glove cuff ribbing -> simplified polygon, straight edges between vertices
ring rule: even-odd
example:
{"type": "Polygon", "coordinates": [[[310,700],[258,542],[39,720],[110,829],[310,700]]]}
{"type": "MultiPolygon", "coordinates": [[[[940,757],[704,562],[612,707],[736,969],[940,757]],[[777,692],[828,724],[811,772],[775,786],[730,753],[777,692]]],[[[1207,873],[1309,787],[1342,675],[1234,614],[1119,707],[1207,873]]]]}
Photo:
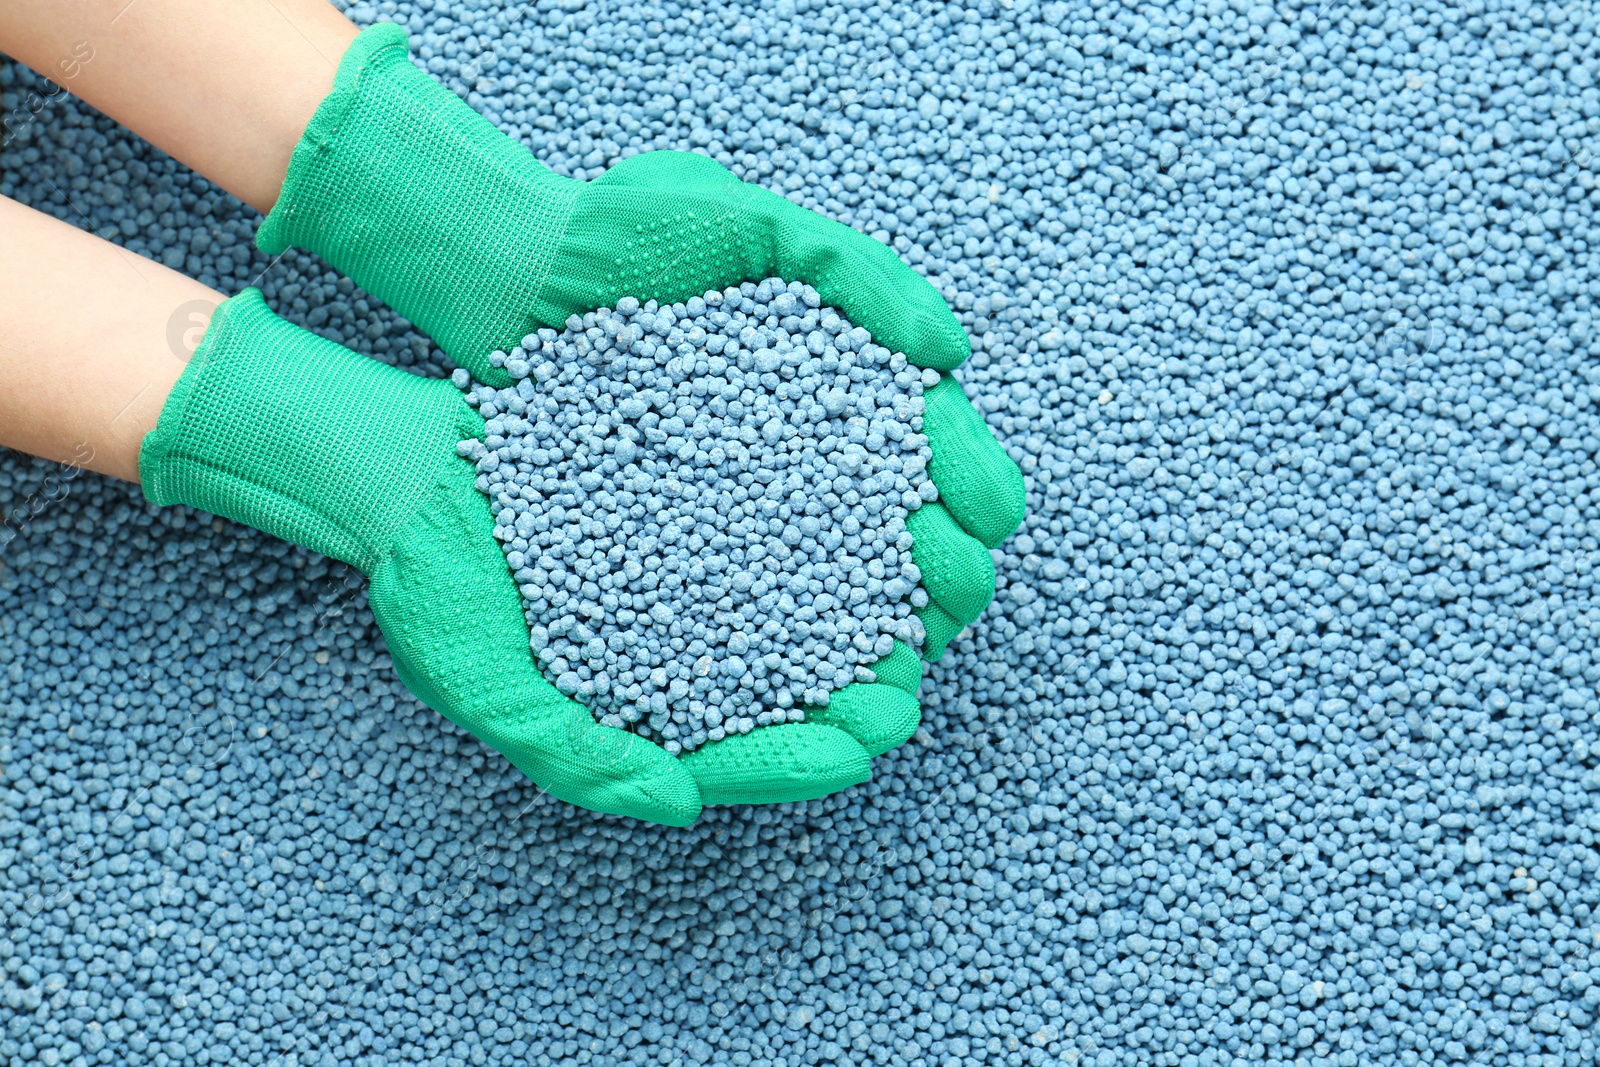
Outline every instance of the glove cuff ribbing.
{"type": "Polygon", "coordinates": [[[315,253],[427,332],[452,358],[487,382],[499,374],[486,360],[492,350],[510,350],[537,325],[530,318],[582,183],[557,176],[409,60],[404,29],[382,22],[358,34],[341,61],[331,91],[317,109],[293,153],[282,192],[257,234],[257,246],[274,255],[293,245],[315,253]]]}
{"type": "Polygon", "coordinates": [[[465,464],[454,448],[465,436],[482,433],[482,422],[450,382],[420,378],[355,353],[279,319],[265,305],[258,290],[249,289],[223,303],[140,448],[140,476],[146,498],[156,505],[183,503],[227,517],[350,563],[370,574],[423,495],[439,479],[443,463],[465,464]]]}

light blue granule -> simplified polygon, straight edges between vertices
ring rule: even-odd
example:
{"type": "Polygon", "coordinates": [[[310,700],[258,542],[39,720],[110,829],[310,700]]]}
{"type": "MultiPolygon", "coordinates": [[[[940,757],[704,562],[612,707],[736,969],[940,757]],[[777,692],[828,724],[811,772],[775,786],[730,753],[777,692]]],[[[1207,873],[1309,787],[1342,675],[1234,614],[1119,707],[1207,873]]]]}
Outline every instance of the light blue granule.
{"type": "Polygon", "coordinates": [[[879,345],[822,302],[812,287],[769,278],[666,307],[625,297],[616,307],[570,318],[565,333],[542,329],[511,352],[491,356],[516,382],[499,390],[456,372],[455,380],[486,421],[484,440],[463,441],[461,453],[475,462],[531,625],[531,645],[547,678],[590,708],[602,724],[638,731],[675,753],[772,723],[803,721],[805,705],[826,706],[831,691],[855,681],[874,681],[871,664],[891,651],[896,638],[920,648],[923,627],[911,608],[925,604],[906,514],[938,496],[926,471],[931,452],[921,429],[922,391],[939,379],[879,345]]]}

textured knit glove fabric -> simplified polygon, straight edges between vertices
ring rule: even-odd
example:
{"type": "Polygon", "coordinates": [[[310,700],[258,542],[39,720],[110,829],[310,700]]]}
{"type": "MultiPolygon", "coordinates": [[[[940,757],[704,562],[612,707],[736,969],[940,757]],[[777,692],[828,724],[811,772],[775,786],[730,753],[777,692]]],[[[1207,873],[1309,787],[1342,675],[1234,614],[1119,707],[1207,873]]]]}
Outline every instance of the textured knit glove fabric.
{"type": "MultiPolygon", "coordinates": [[[[504,386],[507,376],[487,361],[491,351],[509,351],[533,330],[629,296],[671,302],[744,281],[775,276],[808,283],[878,341],[926,368],[954,369],[971,351],[966,335],[935,289],[877,241],[737,178],[714,160],[686,152],[649,152],[624,160],[590,183],[561,178],[410,62],[403,29],[380,23],[357,36],[294,153],[281,197],[257,235],[261,248],[274,254],[293,244],[315,252],[422,328],[479,380],[504,386]]],[[[994,596],[994,568],[987,551],[1016,529],[1022,518],[1022,476],[949,374],[928,395],[927,431],[933,456],[930,472],[942,498],[913,517],[914,557],[931,600],[919,613],[929,633],[922,654],[933,661],[994,596]]],[[[776,801],[813,796],[866,778],[865,762],[838,750],[834,736],[774,726],[704,747],[687,758],[707,803],[776,801]]],[[[808,720],[844,728],[873,756],[902,742],[917,727],[916,678],[902,666],[916,655],[906,647],[885,679],[841,688],[826,709],[808,709],[808,720]]]]}
{"type": "Polygon", "coordinates": [[[625,295],[671,302],[741,282],[775,276],[808,283],[884,345],[927,367],[954,368],[970,352],[967,337],[934,288],[873,239],[747,183],[710,159],[689,153],[659,152],[634,156],[588,184],[557,176],[410,61],[402,28],[384,22],[361,32],[340,62],[331,94],[319,106],[295,150],[280,198],[257,235],[260,247],[274,254],[291,245],[313,251],[417,324],[480,380],[503,387],[505,373],[487,362],[492,350],[508,351],[537,326],[561,327],[570,315],[614,304],[625,295]]]}
{"type": "Polygon", "coordinates": [[[939,501],[914,512],[910,524],[914,539],[913,554],[930,595],[930,604],[920,612],[927,633],[922,654],[930,661],[940,660],[948,643],[981,613],[994,596],[995,571],[988,549],[998,547],[1020,526],[1026,504],[1022,472],[998,443],[953,376],[947,373],[925,395],[923,429],[931,445],[929,474],[939,492],[939,501]]]}
{"type": "Polygon", "coordinates": [[[549,793],[586,808],[673,825],[692,824],[702,807],[696,782],[680,763],[645,738],[597,724],[588,710],[555,691],[534,665],[520,599],[495,536],[489,502],[476,488],[474,467],[456,454],[456,443],[484,426],[450,382],[422,379],[363,357],[275,318],[252,289],[223,304],[141,449],[140,471],[146,497],[156,504],[183,503],[242,522],[353,564],[371,577],[370,602],[401,679],[419,698],[499,751],[549,793]]]}

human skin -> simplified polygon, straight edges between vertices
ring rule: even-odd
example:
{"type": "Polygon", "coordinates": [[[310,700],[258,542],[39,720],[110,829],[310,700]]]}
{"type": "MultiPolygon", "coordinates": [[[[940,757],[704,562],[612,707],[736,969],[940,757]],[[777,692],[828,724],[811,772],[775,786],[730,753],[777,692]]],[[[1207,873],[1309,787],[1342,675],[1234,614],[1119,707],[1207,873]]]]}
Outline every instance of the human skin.
{"type": "Polygon", "coordinates": [[[75,0],[71,3],[11,3],[0,5],[0,50],[47,77],[265,214],[276,202],[294,148],[315,109],[331,88],[338,63],[359,29],[323,0],[75,0]]]}
{"type": "Polygon", "coordinates": [[[138,481],[138,450],[223,296],[188,277],[28,207],[0,197],[0,371],[0,445],[130,481],[138,481]]]}
{"type": "MultiPolygon", "coordinates": [[[[338,62],[358,30],[325,0],[235,0],[225,5],[201,0],[77,0],[72,3],[0,4],[0,50],[54,81],[265,214],[276,203],[292,152],[313,112],[330,89],[338,62]]],[[[210,311],[225,297],[181,274],[14,202],[0,200],[0,383],[0,445],[137,482],[139,446],[210,320],[210,311]]]]}

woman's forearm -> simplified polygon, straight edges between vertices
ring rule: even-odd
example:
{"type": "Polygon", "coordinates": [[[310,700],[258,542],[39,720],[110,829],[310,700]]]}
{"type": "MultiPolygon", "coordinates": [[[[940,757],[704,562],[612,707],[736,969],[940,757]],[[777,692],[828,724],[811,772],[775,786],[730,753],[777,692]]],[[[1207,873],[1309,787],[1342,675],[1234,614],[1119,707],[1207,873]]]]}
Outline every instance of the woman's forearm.
{"type": "Polygon", "coordinates": [[[223,296],[170,269],[12,201],[0,197],[0,445],[137,482],[139,447],[223,296]]]}
{"type": "Polygon", "coordinates": [[[0,49],[55,82],[264,213],[275,203],[294,147],[316,107],[330,90],[337,64],[358,29],[324,0],[74,0],[70,2],[19,2],[0,4],[0,49]]]}

